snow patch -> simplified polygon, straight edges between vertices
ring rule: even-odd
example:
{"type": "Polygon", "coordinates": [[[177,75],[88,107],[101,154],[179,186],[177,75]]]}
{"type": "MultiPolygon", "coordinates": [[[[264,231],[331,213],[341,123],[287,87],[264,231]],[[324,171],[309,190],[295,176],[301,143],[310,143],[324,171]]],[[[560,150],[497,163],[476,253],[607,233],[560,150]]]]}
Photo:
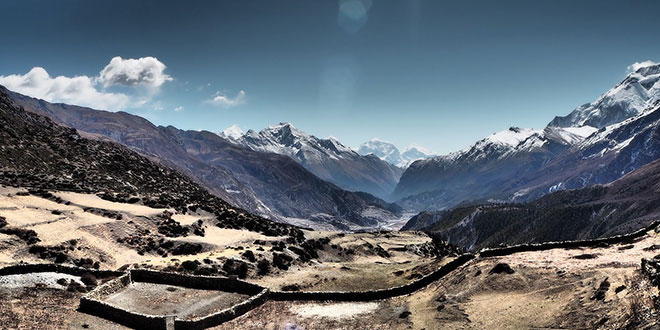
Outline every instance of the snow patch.
{"type": "Polygon", "coordinates": [[[340,319],[349,318],[357,315],[375,312],[378,308],[379,304],[375,302],[368,302],[364,303],[338,303],[322,305],[316,304],[309,304],[293,306],[291,308],[293,312],[303,317],[324,317],[336,319],[340,319]]]}

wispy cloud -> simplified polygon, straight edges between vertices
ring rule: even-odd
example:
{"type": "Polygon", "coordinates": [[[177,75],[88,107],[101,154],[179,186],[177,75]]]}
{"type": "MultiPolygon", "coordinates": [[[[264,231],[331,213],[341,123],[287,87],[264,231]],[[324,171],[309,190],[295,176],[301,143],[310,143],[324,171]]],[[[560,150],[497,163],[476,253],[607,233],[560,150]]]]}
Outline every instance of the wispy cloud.
{"type": "Polygon", "coordinates": [[[206,102],[225,108],[230,108],[244,104],[246,101],[246,91],[240,90],[237,95],[232,98],[226,95],[224,95],[219,92],[217,92],[215,96],[211,99],[206,102]]]}
{"type": "Polygon", "coordinates": [[[178,106],[174,108],[175,113],[176,112],[179,112],[183,110],[185,108],[182,106],[178,106]]]}

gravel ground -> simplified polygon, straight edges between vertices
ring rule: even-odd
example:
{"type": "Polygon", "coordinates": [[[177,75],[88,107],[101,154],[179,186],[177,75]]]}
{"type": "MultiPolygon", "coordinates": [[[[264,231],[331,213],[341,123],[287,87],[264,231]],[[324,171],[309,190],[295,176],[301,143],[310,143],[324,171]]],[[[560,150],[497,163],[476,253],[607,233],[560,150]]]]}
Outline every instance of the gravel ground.
{"type": "Polygon", "coordinates": [[[137,282],[131,284],[126,288],[106,298],[105,301],[113,305],[141,313],[152,315],[176,315],[182,318],[192,319],[210,314],[230,307],[247,299],[250,296],[213,290],[201,290],[158,284],[137,282]]]}
{"type": "Polygon", "coordinates": [[[37,284],[41,284],[48,288],[59,289],[66,289],[66,286],[63,286],[57,283],[57,280],[64,278],[68,283],[73,280],[84,286],[80,279],[80,277],[67,274],[51,272],[42,272],[38,273],[34,273],[11,275],[0,276],[0,288],[9,288],[32,287],[37,284]]]}

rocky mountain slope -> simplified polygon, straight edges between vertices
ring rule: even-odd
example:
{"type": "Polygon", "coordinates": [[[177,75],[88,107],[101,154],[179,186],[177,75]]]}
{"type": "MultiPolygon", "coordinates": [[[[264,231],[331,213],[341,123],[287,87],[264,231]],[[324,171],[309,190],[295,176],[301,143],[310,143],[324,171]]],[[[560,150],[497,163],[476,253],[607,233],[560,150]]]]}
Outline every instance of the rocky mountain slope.
{"type": "Polygon", "coordinates": [[[321,139],[297,129],[290,123],[280,123],[280,124],[268,127],[258,132],[251,130],[236,138],[236,131],[228,131],[227,136],[236,143],[256,151],[269,152],[289,156],[315,175],[324,180],[331,182],[344,189],[352,191],[363,191],[385,199],[393,190],[403,170],[374,156],[368,155],[363,156],[333,138],[321,139]]]}
{"type": "Polygon", "coordinates": [[[245,148],[229,142],[216,134],[210,132],[184,131],[170,126],[166,129],[179,140],[189,153],[201,159],[206,163],[225,168],[234,173],[238,180],[246,183],[261,199],[267,205],[278,213],[297,218],[305,218],[322,222],[328,222],[341,229],[347,229],[352,226],[377,226],[379,222],[378,216],[369,215],[369,210],[378,210],[384,218],[396,216],[401,210],[395,205],[389,204],[368,194],[343,190],[317,177],[288,157],[274,153],[249,151],[245,153],[245,148]]]}
{"type": "Polygon", "coordinates": [[[367,155],[372,154],[384,161],[402,168],[406,168],[414,161],[435,156],[435,155],[419,146],[412,145],[402,152],[397,148],[394,144],[377,139],[373,139],[369,141],[361,144],[357,152],[362,155],[367,155]]]}
{"type": "Polygon", "coordinates": [[[512,127],[509,130],[495,133],[466,149],[444,156],[440,156],[415,162],[406,169],[394,193],[394,198],[400,198],[399,204],[408,209],[425,210],[441,210],[458,204],[464,201],[483,199],[502,191],[502,187],[521,174],[534,172],[566,150],[574,143],[583,139],[596,130],[590,127],[574,128],[564,128],[548,127],[543,130],[535,130],[512,127]]]}
{"type": "Polygon", "coordinates": [[[483,204],[459,207],[448,212],[427,212],[419,214],[407,228],[433,223],[427,230],[438,234],[452,243],[467,249],[477,249],[485,247],[493,247],[503,243],[508,244],[583,239],[603,237],[635,231],[657,220],[660,216],[660,159],[636,170],[609,184],[589,187],[581,189],[557,191],[529,203],[519,204],[483,204]]]}
{"type": "Polygon", "coordinates": [[[597,132],[568,150],[536,172],[520,176],[509,185],[502,195],[514,201],[529,201],[556,190],[582,188],[597,184],[609,183],[642,166],[660,158],[660,102],[657,102],[639,115],[627,119],[622,122],[602,128],[597,132]]]}
{"type": "Polygon", "coordinates": [[[557,116],[550,122],[548,126],[564,127],[589,126],[600,128],[614,124],[641,113],[660,97],[660,64],[650,64],[639,67],[636,71],[632,72],[619,84],[604,94],[594,102],[585,104],[577,108],[566,116],[557,116]]]}
{"type": "Polygon", "coordinates": [[[259,152],[237,145],[209,132],[182,131],[172,127],[155,126],[144,118],[122,112],[109,112],[62,104],[55,104],[10,92],[12,99],[29,111],[47,116],[58,122],[77,129],[90,137],[115,141],[130,147],[165,165],[184,173],[206,187],[214,194],[254,213],[277,219],[295,222],[305,226],[322,226],[326,228],[340,228],[377,226],[379,220],[396,218],[400,209],[368,194],[344,191],[332,184],[318,178],[288,157],[271,153],[259,152]]]}
{"type": "Polygon", "coordinates": [[[233,207],[181,174],[165,167],[161,166],[117,143],[87,139],[80,136],[75,129],[58,125],[46,117],[27,112],[12,99],[5,89],[0,90],[0,183],[11,186],[32,188],[36,190],[48,189],[94,193],[105,192],[109,199],[135,197],[144,204],[159,207],[171,207],[183,212],[189,207],[201,208],[215,215],[218,224],[240,228],[251,222],[251,230],[277,235],[287,233],[297,236],[301,234],[299,230],[291,226],[270,221],[233,207]]]}
{"type": "Polygon", "coordinates": [[[515,128],[494,134],[464,150],[448,155],[415,162],[404,172],[394,193],[394,198],[404,207],[419,210],[440,210],[460,203],[494,198],[506,200],[531,200],[558,189],[579,188],[595,184],[610,182],[635,169],[657,158],[652,129],[656,123],[652,112],[656,110],[660,91],[660,64],[648,64],[628,74],[625,79],[594,102],[577,108],[566,117],[557,117],[542,131],[515,128]]]}

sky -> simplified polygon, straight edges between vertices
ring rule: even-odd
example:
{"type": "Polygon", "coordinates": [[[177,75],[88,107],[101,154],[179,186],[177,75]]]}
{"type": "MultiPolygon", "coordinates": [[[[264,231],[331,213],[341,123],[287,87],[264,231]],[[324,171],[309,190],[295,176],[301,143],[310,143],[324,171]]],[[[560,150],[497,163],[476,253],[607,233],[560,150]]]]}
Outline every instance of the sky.
{"type": "Polygon", "coordinates": [[[439,154],[459,150],[490,134],[512,126],[543,128],[555,115],[565,115],[579,105],[590,102],[622,80],[631,64],[647,60],[660,61],[660,1],[540,1],[341,0],[337,1],[66,1],[5,0],[0,3],[2,38],[0,56],[0,83],[22,93],[52,101],[82,105],[113,111],[121,110],[143,116],[158,125],[173,125],[183,129],[220,131],[231,125],[257,130],[281,122],[291,122],[298,128],[319,137],[333,136],[352,148],[373,138],[389,141],[402,148],[415,143],[439,154]]]}

